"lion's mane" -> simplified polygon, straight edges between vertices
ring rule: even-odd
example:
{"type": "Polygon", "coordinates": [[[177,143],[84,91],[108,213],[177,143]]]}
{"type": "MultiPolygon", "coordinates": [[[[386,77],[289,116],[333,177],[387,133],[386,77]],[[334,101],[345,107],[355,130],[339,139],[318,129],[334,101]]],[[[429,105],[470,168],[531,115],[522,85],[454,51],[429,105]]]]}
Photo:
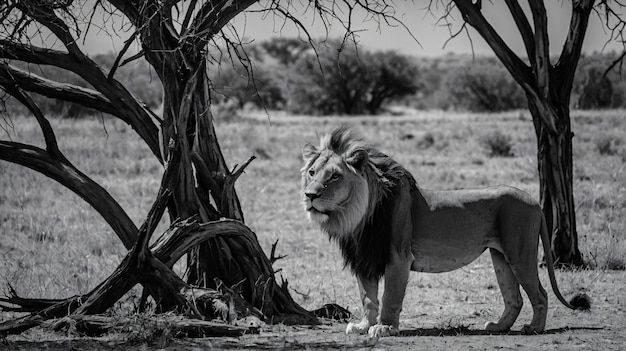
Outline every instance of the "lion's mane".
{"type": "MultiPolygon", "coordinates": [[[[340,155],[345,161],[355,150],[362,149],[368,152],[368,161],[361,172],[351,169],[355,173],[366,178],[369,192],[368,197],[353,195],[349,203],[344,205],[343,211],[331,214],[330,219],[322,225],[322,229],[328,234],[330,239],[336,241],[341,250],[345,263],[355,274],[372,279],[379,279],[383,276],[385,268],[389,260],[393,221],[394,208],[399,200],[399,193],[402,188],[403,182],[409,182],[411,191],[417,190],[416,182],[410,173],[393,159],[366,142],[352,130],[346,127],[341,127],[322,137],[320,141],[319,154],[327,150],[340,155]],[[351,211],[351,207],[364,206],[357,201],[367,201],[367,212],[360,218],[354,218],[355,211],[351,211]],[[346,228],[355,228],[347,231],[346,228]]],[[[314,158],[303,167],[303,173],[315,162],[314,158]]]]}

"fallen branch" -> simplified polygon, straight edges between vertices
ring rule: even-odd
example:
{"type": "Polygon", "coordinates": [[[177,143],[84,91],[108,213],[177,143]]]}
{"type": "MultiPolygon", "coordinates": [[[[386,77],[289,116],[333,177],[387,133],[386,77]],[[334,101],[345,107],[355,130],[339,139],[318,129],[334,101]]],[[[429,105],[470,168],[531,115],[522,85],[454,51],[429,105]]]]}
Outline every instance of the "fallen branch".
{"type": "Polygon", "coordinates": [[[79,333],[88,336],[99,336],[111,332],[117,332],[126,333],[134,331],[140,327],[144,333],[146,329],[166,330],[174,337],[189,337],[193,338],[215,336],[240,336],[244,334],[259,333],[258,327],[253,327],[233,325],[215,321],[208,321],[197,319],[191,319],[173,315],[159,315],[147,317],[143,316],[129,317],[112,317],[100,315],[72,315],[61,319],[44,323],[43,326],[50,328],[56,331],[68,329],[70,325],[79,333]]]}
{"type": "MultiPolygon", "coordinates": [[[[0,324],[0,335],[14,334],[19,333],[41,324],[48,319],[63,317],[72,314],[89,315],[103,313],[136,284],[141,283],[146,287],[160,289],[179,287],[168,292],[159,291],[157,296],[174,296],[176,301],[160,301],[161,304],[172,306],[180,304],[182,311],[186,306],[192,314],[198,315],[200,311],[194,307],[195,303],[189,296],[188,289],[203,290],[191,287],[177,278],[164,276],[162,272],[172,272],[168,269],[193,247],[210,239],[222,239],[228,244],[236,243],[248,249],[239,251],[240,254],[245,253],[245,257],[263,261],[254,265],[268,272],[272,269],[268,259],[255,258],[255,252],[260,252],[255,234],[241,222],[232,220],[224,220],[200,224],[192,220],[176,222],[150,247],[154,255],[149,257],[148,262],[141,270],[137,268],[138,258],[130,252],[113,274],[88,294],[67,299],[26,316],[5,322],[0,324]],[[169,282],[170,278],[178,280],[169,282]]],[[[286,280],[279,287],[270,275],[267,281],[246,283],[245,289],[255,289],[256,299],[244,299],[250,301],[257,301],[253,304],[274,322],[280,322],[288,324],[317,324],[315,316],[303,308],[297,309],[290,308],[278,311],[274,308],[285,306],[296,306],[288,292],[286,280]],[[271,306],[263,307],[269,293],[273,294],[273,300],[278,302],[271,306]]],[[[31,300],[15,297],[4,299],[17,303],[31,300]]],[[[264,276],[258,272],[252,272],[250,276],[264,276]]],[[[238,317],[249,315],[240,311],[238,317]]],[[[32,309],[33,304],[29,302],[32,309]]]]}

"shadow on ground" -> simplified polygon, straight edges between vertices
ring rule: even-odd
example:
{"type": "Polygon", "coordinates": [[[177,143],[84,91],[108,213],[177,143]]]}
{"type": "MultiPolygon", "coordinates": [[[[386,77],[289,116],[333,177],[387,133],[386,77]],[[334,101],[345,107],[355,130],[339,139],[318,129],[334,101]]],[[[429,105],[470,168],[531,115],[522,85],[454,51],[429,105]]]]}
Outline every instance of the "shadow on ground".
{"type": "MultiPolygon", "coordinates": [[[[461,327],[441,328],[427,328],[405,329],[400,331],[399,337],[431,336],[449,336],[472,335],[482,336],[495,335],[522,335],[520,331],[511,331],[499,333],[489,332],[484,330],[472,329],[462,326],[461,327]]],[[[544,331],[543,335],[560,334],[568,331],[583,330],[599,330],[604,329],[601,327],[561,327],[563,328],[548,329],[544,331]]]]}
{"type": "MultiPolygon", "coordinates": [[[[522,334],[518,331],[512,331],[505,333],[491,333],[481,330],[462,327],[402,329],[398,337],[383,338],[379,340],[373,340],[363,335],[346,335],[335,328],[310,329],[306,328],[300,328],[300,332],[290,333],[285,331],[279,332],[268,332],[240,337],[233,337],[185,339],[173,339],[150,342],[137,343],[130,341],[111,340],[107,341],[88,338],[82,338],[47,341],[0,341],[0,349],[7,347],[12,350],[59,350],[78,349],[101,350],[129,350],[157,348],[161,350],[187,350],[210,349],[233,350],[265,350],[288,349],[323,350],[339,349],[343,350],[379,348],[385,349],[408,348],[430,349],[430,344],[449,347],[459,344],[452,350],[467,349],[467,342],[485,342],[480,339],[456,338],[464,336],[479,336],[502,335],[518,336],[522,334]],[[418,337],[436,337],[427,341],[418,337]],[[309,332],[303,333],[304,329],[309,332]]],[[[605,329],[601,327],[563,327],[546,330],[543,335],[558,335],[573,331],[585,333],[605,329]]],[[[531,337],[529,341],[535,339],[531,337]]]]}

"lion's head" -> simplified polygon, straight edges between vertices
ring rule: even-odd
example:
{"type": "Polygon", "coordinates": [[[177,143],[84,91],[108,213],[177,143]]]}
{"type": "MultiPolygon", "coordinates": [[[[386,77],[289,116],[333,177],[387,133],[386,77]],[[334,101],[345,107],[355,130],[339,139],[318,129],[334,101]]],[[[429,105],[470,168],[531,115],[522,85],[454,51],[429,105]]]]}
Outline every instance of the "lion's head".
{"type": "Polygon", "coordinates": [[[365,142],[354,132],[346,127],[340,127],[331,133],[320,137],[320,146],[315,146],[309,143],[303,147],[303,157],[306,165],[301,169],[302,177],[302,191],[304,207],[310,220],[317,223],[331,236],[339,236],[351,233],[358,229],[364,220],[370,216],[389,182],[380,169],[380,161],[390,159],[365,142]]]}
{"type": "Polygon", "coordinates": [[[327,137],[324,137],[319,149],[310,144],[305,145],[303,153],[306,164],[302,171],[303,195],[304,206],[310,220],[317,223],[330,234],[339,235],[353,231],[360,221],[365,215],[368,209],[369,195],[368,183],[364,173],[368,158],[367,152],[361,148],[351,148],[342,152],[338,150],[329,149],[325,147],[327,137]]]}
{"type": "Polygon", "coordinates": [[[305,210],[310,220],[320,225],[321,229],[339,244],[346,263],[357,273],[367,277],[381,277],[388,260],[393,214],[402,186],[406,181],[412,187],[417,186],[411,174],[392,159],[367,143],[353,131],[346,127],[341,127],[328,134],[321,137],[319,147],[307,143],[303,149],[304,166],[301,170],[302,176],[302,195],[305,210]]]}

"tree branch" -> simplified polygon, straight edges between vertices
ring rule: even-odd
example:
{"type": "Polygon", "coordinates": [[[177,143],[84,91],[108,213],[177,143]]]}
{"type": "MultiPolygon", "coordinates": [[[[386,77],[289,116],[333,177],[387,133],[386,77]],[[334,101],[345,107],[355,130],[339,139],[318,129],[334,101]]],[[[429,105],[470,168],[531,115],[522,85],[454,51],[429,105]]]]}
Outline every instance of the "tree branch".
{"type": "Polygon", "coordinates": [[[137,234],[137,229],[133,222],[126,213],[107,191],[73,166],[66,160],[60,160],[52,156],[44,150],[36,147],[16,142],[0,141],[0,160],[11,162],[29,168],[55,180],[75,193],[87,202],[104,218],[121,240],[127,249],[132,248],[137,234]]]}
{"type": "MultiPolygon", "coordinates": [[[[122,13],[133,23],[136,24],[141,21],[141,14],[140,9],[142,5],[145,1],[127,0],[107,0],[108,4],[109,3],[122,13]]],[[[149,0],[149,3],[154,3],[154,0],[149,0]]]]}
{"type": "Polygon", "coordinates": [[[94,108],[98,110],[115,116],[127,123],[130,123],[125,115],[120,113],[118,109],[102,94],[94,90],[66,83],[61,83],[44,78],[32,73],[24,71],[1,62],[0,63],[0,85],[6,88],[13,86],[19,87],[21,89],[39,94],[50,98],[77,103],[85,107],[94,108]]]}
{"type": "Polygon", "coordinates": [[[238,168],[236,165],[233,171],[226,175],[224,181],[221,199],[222,199],[222,203],[220,207],[225,210],[229,218],[233,218],[238,219],[243,221],[243,218],[237,218],[235,209],[241,207],[237,200],[237,202],[233,203],[237,198],[234,194],[235,194],[235,182],[244,171],[247,166],[257,157],[253,155],[238,168]]]}
{"type": "MultiPolygon", "coordinates": [[[[479,7],[466,0],[452,0],[459,10],[467,23],[474,27],[490,46],[496,55],[504,65],[518,84],[523,88],[529,100],[541,109],[540,115],[545,125],[550,133],[556,132],[556,127],[554,119],[556,115],[555,111],[546,102],[546,97],[541,90],[538,90],[537,80],[532,69],[528,66],[510,49],[499,35],[482,14],[479,7]]],[[[544,52],[546,43],[544,39],[538,43],[537,33],[535,33],[535,48],[542,48],[541,51],[536,51],[536,57],[540,57],[540,53],[544,52]]],[[[547,60],[543,59],[540,63],[549,65],[549,56],[547,60]]]]}
{"type": "MultiPolygon", "coordinates": [[[[45,117],[37,105],[30,96],[26,94],[17,86],[8,84],[4,85],[2,79],[0,70],[0,84],[5,91],[14,97],[28,108],[35,117],[42,131],[42,132],[46,146],[46,151],[53,157],[62,161],[67,161],[64,155],[59,150],[55,134],[49,122],[45,117]]],[[[3,65],[1,62],[0,67],[3,65]]]]}
{"type": "Polygon", "coordinates": [[[224,26],[236,15],[256,2],[258,0],[216,0],[214,1],[206,1],[200,9],[189,26],[188,31],[183,33],[181,37],[186,38],[188,45],[182,50],[192,57],[205,47],[215,35],[219,33],[224,26]]]}
{"type": "Polygon", "coordinates": [[[466,22],[476,29],[489,45],[500,60],[518,83],[524,86],[533,81],[532,72],[528,66],[509,48],[501,37],[489,23],[482,14],[479,8],[470,1],[464,0],[453,0],[466,22]]]}
{"type": "Polygon", "coordinates": [[[72,55],[57,50],[47,49],[0,39],[0,58],[13,59],[36,64],[51,65],[68,70],[80,76],[104,96],[117,111],[114,115],[130,125],[146,143],[158,160],[162,160],[159,146],[158,129],[148,112],[146,107],[139,103],[131,93],[120,83],[116,80],[108,78],[96,63],[84,55],[72,55]]]}
{"type": "Polygon", "coordinates": [[[558,73],[560,86],[562,87],[558,90],[570,92],[572,88],[575,71],[579,60],[582,47],[590,16],[595,0],[583,0],[579,1],[572,1],[572,14],[568,34],[558,61],[556,67],[558,73]]]}
{"type": "Polygon", "coordinates": [[[6,59],[17,60],[35,64],[50,65],[69,70],[75,73],[76,63],[68,53],[62,51],[34,46],[29,44],[20,43],[4,39],[0,39],[0,58],[6,59]]]}
{"type": "Polygon", "coordinates": [[[530,0],[529,3],[534,22],[535,56],[533,71],[536,78],[537,90],[543,99],[548,100],[551,98],[550,93],[550,71],[552,68],[549,53],[549,46],[547,29],[547,15],[543,0],[530,0]]]}
{"type": "Polygon", "coordinates": [[[85,56],[79,48],[78,49],[76,38],[70,33],[70,29],[64,21],[56,15],[56,13],[48,6],[41,4],[32,4],[28,2],[23,3],[21,1],[16,7],[25,15],[30,17],[50,30],[61,41],[68,51],[69,54],[75,56],[85,56]]]}
{"type": "Polygon", "coordinates": [[[533,31],[524,12],[523,11],[517,0],[505,0],[508,7],[522,37],[527,55],[531,62],[531,66],[535,66],[535,43],[533,31]]]}
{"type": "MultiPolygon", "coordinates": [[[[151,277],[142,276],[132,263],[136,261],[138,257],[132,255],[130,251],[112,275],[86,295],[72,297],[49,306],[44,309],[18,319],[0,323],[0,335],[19,333],[41,324],[45,320],[66,316],[70,314],[91,314],[102,313],[107,309],[131,288],[145,280],[153,279],[165,270],[172,272],[166,267],[171,267],[184,255],[195,246],[214,238],[225,238],[231,241],[237,240],[240,245],[244,245],[252,254],[262,252],[255,234],[241,222],[230,220],[224,220],[200,224],[191,219],[172,224],[168,230],[150,247],[154,255],[150,260],[159,266],[148,272],[151,277]]],[[[254,259],[258,259],[258,267],[264,272],[273,272],[268,258],[255,256],[254,259]]],[[[0,299],[0,302],[17,304],[21,301],[10,298],[4,300],[0,299]]],[[[184,288],[186,284],[180,280],[175,284],[168,282],[170,286],[176,286],[184,288]]],[[[298,313],[311,316],[305,309],[287,312],[298,313]]],[[[55,300],[43,300],[43,304],[48,305],[55,300]]],[[[150,281],[155,285],[168,285],[158,282],[150,281]]],[[[281,288],[276,287],[275,291],[279,292],[281,288]]],[[[28,299],[29,305],[34,301],[28,299]]]]}
{"type": "Polygon", "coordinates": [[[181,25],[182,30],[180,31],[183,33],[187,33],[188,31],[188,27],[191,20],[197,4],[198,0],[191,0],[189,5],[188,6],[187,11],[185,14],[185,16],[181,25]]]}
{"type": "Polygon", "coordinates": [[[135,39],[137,35],[137,32],[133,32],[133,33],[130,38],[126,40],[124,45],[122,49],[118,55],[117,56],[108,74],[108,79],[113,79],[114,76],[116,71],[119,66],[120,61],[124,55],[128,50],[130,46],[135,39]]]}

